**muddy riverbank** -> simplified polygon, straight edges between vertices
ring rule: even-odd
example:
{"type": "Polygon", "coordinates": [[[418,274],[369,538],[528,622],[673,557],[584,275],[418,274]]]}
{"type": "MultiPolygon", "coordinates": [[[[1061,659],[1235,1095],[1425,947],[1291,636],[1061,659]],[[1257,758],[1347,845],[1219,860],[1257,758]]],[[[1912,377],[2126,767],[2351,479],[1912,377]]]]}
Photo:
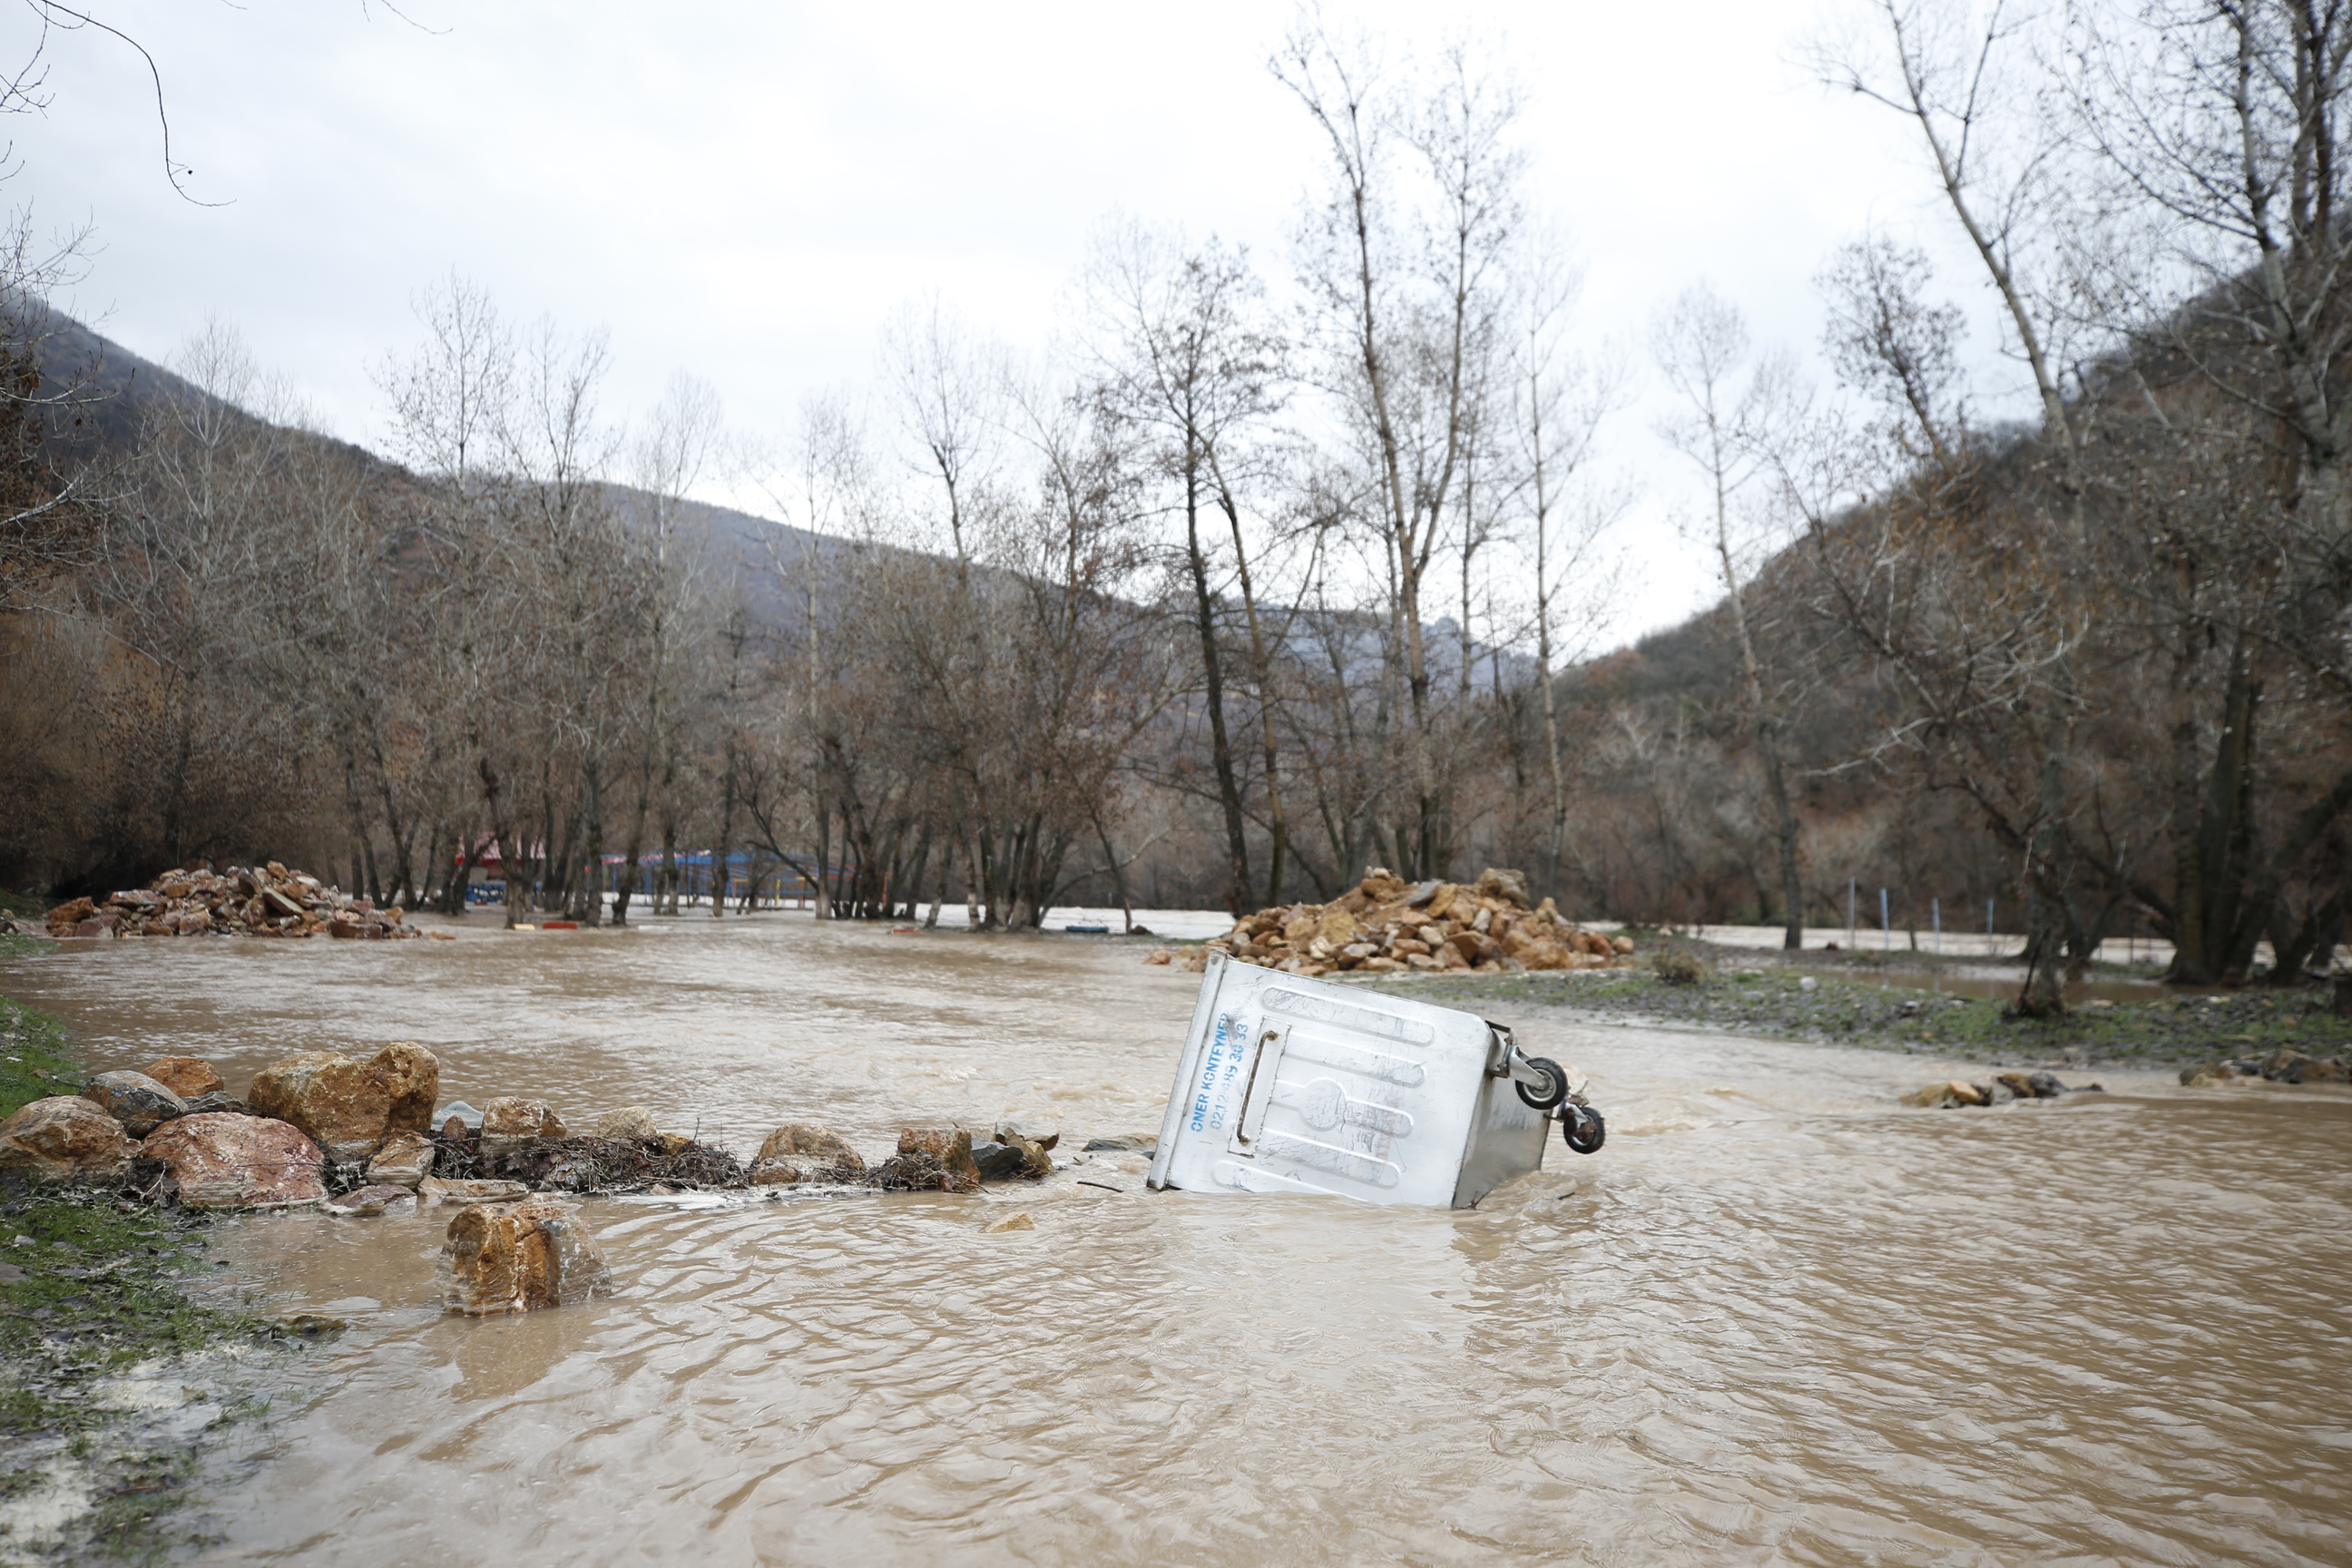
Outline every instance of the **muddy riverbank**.
{"type": "MultiPolygon", "coordinates": [[[[1341,1563],[1423,1562],[2336,1561],[2352,1494],[2345,1471],[2352,1095],[2326,1087],[2189,1092],[2158,1071],[2104,1072],[2108,1093],[1955,1116],[1895,1106],[1934,1058],[1643,1026],[1496,1000],[1525,1046],[1589,1074],[1612,1137],[1460,1213],[1143,1192],[1139,1157],[1112,1154],[1018,1191],[801,1199],[589,1201],[618,1290],[592,1305],[499,1321],[445,1319],[431,1290],[438,1217],[250,1216],[217,1226],[214,1290],[351,1325],[284,1373],[268,1438],[203,1478],[219,1559],[384,1565],[505,1561],[1341,1563]],[[984,1228],[1019,1210],[1034,1230],[984,1228]]],[[[1195,980],[1141,965],[1133,947],[1077,939],[927,936],[768,916],[625,932],[476,932],[452,943],[79,945],[0,963],[0,988],[62,1017],[100,1068],[180,1052],[215,1060],[233,1082],[292,1050],[418,1039],[441,1057],[446,1097],[541,1094],[570,1116],[641,1102],[666,1124],[745,1144],[788,1117],[823,1119],[871,1152],[908,1121],[1018,1120],[1086,1135],[1156,1127],[1195,980]]]]}

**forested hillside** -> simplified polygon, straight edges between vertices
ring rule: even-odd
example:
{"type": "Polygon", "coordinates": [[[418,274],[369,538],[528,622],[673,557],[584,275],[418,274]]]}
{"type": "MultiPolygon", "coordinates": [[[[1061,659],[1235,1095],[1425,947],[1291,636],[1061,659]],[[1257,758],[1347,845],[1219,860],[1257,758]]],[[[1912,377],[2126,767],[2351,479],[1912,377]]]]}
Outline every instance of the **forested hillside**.
{"type": "Polygon", "coordinates": [[[2021,33],[1927,37],[1906,10],[1820,68],[1916,136],[1979,276],[1938,280],[1922,252],[1866,235],[1824,260],[1819,281],[1832,387],[1809,386],[1704,287],[1650,323],[1646,360],[1678,411],[1664,432],[1713,498],[1686,536],[1722,596],[1690,624],[1607,650],[1621,492],[1594,475],[1628,368],[1580,353],[1575,289],[1529,208],[1511,97],[1462,51],[1370,88],[1348,46],[1307,27],[1273,64],[1328,153],[1281,298],[1241,249],[1129,224],[1105,228],[1055,353],[1024,360],[927,305],[888,334],[869,397],[822,399],[756,464],[730,456],[709,391],[688,377],[627,428],[604,416],[602,340],[518,326],[457,278],[425,298],[417,342],[385,363],[381,453],[311,435],[226,332],[208,333],[159,370],[57,318],[18,287],[0,626],[0,879],[59,894],[134,880],[190,856],[303,858],[390,901],[448,900],[474,848],[505,847],[510,902],[602,919],[587,871],[608,856],[738,851],[824,881],[834,915],[902,918],[956,901],[986,925],[1032,925],[1055,901],[1248,907],[1336,892],[1374,862],[1415,879],[1516,865],[1580,917],[1783,924],[1888,920],[2028,932],[2027,1011],[2059,1008],[2058,976],[2126,929],[2177,942],[2176,978],[2294,977],[2330,960],[2352,899],[2352,489],[2343,118],[2352,23],[2275,7],[2234,31],[2212,14],[2084,15],[2069,79],[2021,33]],[[1966,364],[1956,289],[1980,289],[2035,413],[1995,421],[1966,364]],[[725,461],[775,521],[698,503],[725,461]]]}

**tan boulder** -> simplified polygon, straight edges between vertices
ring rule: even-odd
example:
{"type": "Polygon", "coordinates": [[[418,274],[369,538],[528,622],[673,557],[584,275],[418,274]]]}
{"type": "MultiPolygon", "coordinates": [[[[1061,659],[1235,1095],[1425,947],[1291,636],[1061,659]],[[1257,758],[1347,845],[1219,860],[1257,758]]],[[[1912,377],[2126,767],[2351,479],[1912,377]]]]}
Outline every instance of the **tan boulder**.
{"type": "Polygon", "coordinates": [[[255,1113],[285,1121],[304,1131],[335,1160],[347,1162],[368,1158],[392,1132],[426,1131],[438,1090],[438,1058],[419,1045],[395,1042],[362,1062],[332,1051],[306,1052],[274,1064],[257,1076],[246,1099],[255,1113]]]}
{"type": "Polygon", "coordinates": [[[1979,1106],[1986,1103],[1987,1098],[1980,1089],[1964,1080],[1954,1079],[1934,1082],[1902,1096],[1901,1102],[1906,1105],[1924,1108],[1948,1108],[1957,1106],[1979,1106]]]}
{"type": "Polygon", "coordinates": [[[93,1101],[77,1095],[47,1098],[27,1103],[0,1123],[0,1169],[29,1169],[46,1177],[58,1178],[110,1173],[125,1164],[134,1147],[119,1121],[93,1101]]]}
{"type": "Polygon", "coordinates": [[[593,1236],[574,1205],[541,1196],[498,1210],[483,1205],[467,1207],[450,1222],[439,1264],[445,1309],[467,1315],[493,1315],[580,1304],[612,1292],[611,1276],[593,1236]]]}
{"type": "Polygon", "coordinates": [[[1168,949],[1155,949],[1146,955],[1144,962],[1150,965],[1170,965],[1172,961],[1172,955],[1168,949]]]}
{"type": "Polygon", "coordinates": [[[960,1128],[903,1129],[897,1149],[899,1156],[920,1155],[935,1163],[941,1172],[940,1189],[952,1192],[972,1192],[980,1186],[980,1171],[973,1157],[970,1131],[960,1128]]]}
{"type": "Polygon", "coordinates": [[[426,1135],[419,1132],[399,1132],[389,1137],[370,1161],[366,1173],[370,1184],[397,1185],[414,1191],[430,1173],[437,1151],[426,1135]]]}
{"type": "Polygon", "coordinates": [[[1315,939],[1326,943],[1333,951],[1357,942],[1360,929],[1354,915],[1342,906],[1336,903],[1325,907],[1315,931],[1315,939]]]}
{"type": "Polygon", "coordinates": [[[532,1139],[562,1139],[568,1135],[561,1117],[545,1101],[523,1097],[508,1096],[491,1100],[484,1105],[480,1130],[482,1152],[488,1155],[508,1152],[532,1139]]]}
{"type": "Polygon", "coordinates": [[[778,1127],[762,1142],[756,1159],[764,1160],[782,1155],[798,1155],[823,1159],[845,1165],[857,1173],[865,1170],[865,1162],[846,1142],[823,1124],[812,1122],[792,1122],[778,1127]]]}
{"type": "Polygon", "coordinates": [[[226,1112],[205,1112],[183,1117],[159,1127],[141,1146],[144,1156],[163,1162],[178,1185],[181,1205],[190,1207],[288,1207],[317,1203],[325,1197],[322,1154],[311,1140],[286,1121],[226,1112]]]}
{"type": "Polygon", "coordinates": [[[1635,950],[1635,942],[1631,936],[1620,934],[1612,939],[1612,944],[1615,952],[1620,954],[1632,954],[1635,950]]]}
{"type": "Polygon", "coordinates": [[[164,1122],[188,1112],[187,1102],[163,1084],[141,1072],[111,1071],[96,1075],[84,1087],[80,1094],[121,1122],[127,1133],[134,1138],[143,1137],[164,1122]]]}
{"type": "Polygon", "coordinates": [[[773,1185],[839,1181],[865,1174],[866,1167],[861,1156],[843,1140],[821,1124],[799,1121],[780,1126],[764,1140],[752,1163],[750,1179],[754,1185],[773,1185]]]}
{"type": "Polygon", "coordinates": [[[601,1139],[627,1142],[648,1142],[657,1140],[661,1135],[652,1113],[644,1106],[628,1106],[605,1112],[597,1119],[591,1128],[592,1135],[601,1139]]]}
{"type": "Polygon", "coordinates": [[[198,1058],[184,1056],[167,1056],[158,1058],[141,1070],[184,1100],[190,1100],[225,1089],[225,1081],[207,1061],[198,1058]]]}
{"type": "Polygon", "coordinates": [[[997,1125],[992,1135],[993,1141],[1020,1155],[1020,1165],[1017,1174],[1023,1179],[1036,1180],[1050,1174],[1054,1169],[1050,1152],[1058,1141],[1058,1132],[1041,1139],[1031,1137],[1010,1122],[997,1125]]]}
{"type": "Polygon", "coordinates": [[[1474,885],[1474,890],[1478,897],[1507,904],[1515,908],[1524,909],[1528,906],[1528,888],[1526,874],[1523,870],[1489,868],[1484,870],[1474,885]]]}

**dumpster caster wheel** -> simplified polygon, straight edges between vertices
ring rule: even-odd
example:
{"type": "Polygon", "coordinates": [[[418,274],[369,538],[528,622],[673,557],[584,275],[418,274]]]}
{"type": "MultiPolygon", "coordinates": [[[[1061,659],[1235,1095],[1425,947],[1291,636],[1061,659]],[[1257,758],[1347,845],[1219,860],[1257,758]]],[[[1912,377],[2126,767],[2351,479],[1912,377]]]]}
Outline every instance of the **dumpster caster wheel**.
{"type": "Polygon", "coordinates": [[[1580,1154],[1591,1154],[1601,1149],[1606,1138],[1605,1121],[1599,1111],[1580,1107],[1571,1107],[1562,1121],[1564,1140],[1570,1150],[1580,1154]]]}
{"type": "Polygon", "coordinates": [[[1549,1077],[1549,1089],[1539,1092],[1527,1084],[1515,1081],[1514,1087],[1524,1104],[1538,1110],[1547,1110],[1561,1103],[1567,1096],[1568,1083],[1565,1072],[1557,1063],[1548,1058],[1528,1058],[1525,1061],[1527,1066],[1539,1069],[1549,1077]]]}

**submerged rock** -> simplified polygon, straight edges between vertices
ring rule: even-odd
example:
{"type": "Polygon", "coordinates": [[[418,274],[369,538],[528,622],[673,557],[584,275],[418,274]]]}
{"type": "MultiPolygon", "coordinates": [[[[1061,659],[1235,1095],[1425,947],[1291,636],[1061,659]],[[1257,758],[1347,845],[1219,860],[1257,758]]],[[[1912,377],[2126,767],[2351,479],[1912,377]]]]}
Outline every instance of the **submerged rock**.
{"type": "Polygon", "coordinates": [[[519,1201],[530,1196],[530,1188],[521,1181],[496,1179],[446,1180],[427,1176],[419,1181],[416,1193],[421,1204],[451,1205],[519,1201]]]}
{"type": "MultiPolygon", "coordinates": [[[[1051,1173],[1053,1166],[1050,1152],[1058,1142],[1058,1132],[1032,1137],[1013,1123],[1003,1123],[994,1130],[992,1144],[1006,1150],[1014,1157],[1013,1165],[1003,1177],[989,1177],[985,1163],[982,1166],[983,1179],[1004,1179],[1013,1177],[1038,1179],[1051,1173]]],[[[980,1160],[980,1148],[975,1145],[975,1162],[980,1160]]]]}
{"type": "Polygon", "coordinates": [[[119,1070],[98,1074],[82,1089],[81,1095],[115,1118],[132,1138],[142,1138],[163,1123],[188,1113],[187,1102],[163,1084],[144,1073],[119,1070]]]}
{"type": "Polygon", "coordinates": [[[999,1234],[1016,1231],[1033,1231],[1036,1228],[1034,1216],[1025,1210],[992,1220],[982,1226],[983,1234],[999,1234]]]}
{"type": "Polygon", "coordinates": [[[1133,1133],[1129,1134],[1093,1138],[1084,1145],[1083,1152],[1150,1152],[1157,1150],[1157,1134],[1133,1133]]]}
{"type": "Polygon", "coordinates": [[[1901,1097],[1901,1102],[1906,1105],[1924,1108],[1948,1108],[1958,1106],[1977,1106],[1990,1103],[1988,1091],[1964,1080],[1949,1079],[1931,1083],[1901,1097]]]}
{"type": "Polygon", "coordinates": [[[331,1215],[372,1217],[390,1213],[413,1211],[417,1205],[417,1194],[407,1187],[392,1184],[372,1184],[343,1195],[329,1198],[322,1206],[331,1215]]]}
{"type": "Polygon", "coordinates": [[[400,1132],[388,1139],[371,1160],[366,1172],[370,1183],[393,1185],[414,1191],[432,1169],[436,1155],[435,1146],[425,1134],[419,1132],[400,1132]]]}
{"type": "Polygon", "coordinates": [[[215,1069],[204,1058],[184,1056],[167,1056],[156,1059],[142,1069],[145,1074],[186,1100],[225,1090],[225,1082],[215,1069]]]}
{"type": "Polygon", "coordinates": [[[446,1310],[468,1315],[493,1315],[580,1304],[612,1291],[610,1275],[594,1237],[574,1205],[541,1197],[499,1210],[478,1205],[464,1209],[449,1225],[439,1267],[446,1310]]]}
{"type": "Polygon", "coordinates": [[[326,1196],[322,1177],[324,1160],[319,1147],[286,1121],[224,1112],[186,1115],[163,1125],[140,1146],[148,1158],[163,1161],[178,1187],[180,1202],[187,1207],[289,1207],[318,1203],[326,1196]]]}
{"type": "Polygon", "coordinates": [[[289,1122],[307,1133],[338,1162],[366,1160],[392,1133],[427,1130],[438,1086],[438,1058],[421,1046],[399,1042],[387,1046],[363,1063],[331,1050],[305,1052],[270,1066],[256,1078],[247,1098],[256,1113],[289,1122]]]}
{"type": "Polygon", "coordinates": [[[110,1173],[123,1167],[135,1149],[120,1122],[94,1101],[78,1095],[53,1097],[27,1103],[0,1123],[0,1169],[27,1169],[52,1179],[110,1173]]]}
{"type": "Polygon", "coordinates": [[[971,1145],[971,1155],[982,1182],[994,1182],[1010,1180],[1023,1174],[1024,1157],[1021,1151],[1000,1142],[987,1141],[971,1145]]]}

